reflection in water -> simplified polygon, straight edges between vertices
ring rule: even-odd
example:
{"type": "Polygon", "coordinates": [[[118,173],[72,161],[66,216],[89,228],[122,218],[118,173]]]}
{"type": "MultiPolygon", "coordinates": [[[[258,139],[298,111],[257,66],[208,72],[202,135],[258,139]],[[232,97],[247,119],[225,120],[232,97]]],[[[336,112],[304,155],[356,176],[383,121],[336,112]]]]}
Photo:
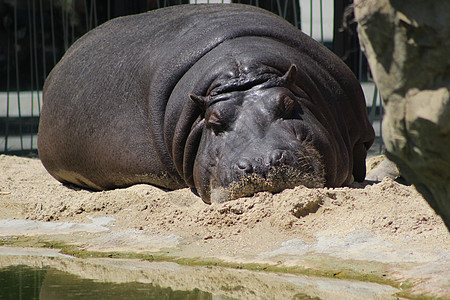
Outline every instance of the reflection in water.
{"type": "Polygon", "coordinates": [[[25,266],[11,266],[0,269],[0,299],[40,299],[39,295],[43,280],[47,271],[46,269],[36,269],[25,266]]]}
{"type": "Polygon", "coordinates": [[[0,299],[45,299],[49,300],[64,299],[178,299],[212,299],[216,300],[241,299],[392,299],[392,295],[400,291],[390,286],[373,283],[302,275],[282,274],[216,267],[185,266],[170,262],[153,262],[130,259],[91,258],[79,259],[60,254],[53,250],[34,249],[7,247],[0,247],[0,299]]]}
{"type": "Polygon", "coordinates": [[[21,265],[17,266],[10,266],[0,270],[0,299],[9,299],[13,300],[22,299],[96,299],[197,299],[202,300],[213,299],[213,294],[196,289],[189,291],[172,290],[171,288],[164,288],[148,283],[129,282],[125,283],[119,283],[101,282],[88,279],[84,279],[72,274],[50,268],[32,268],[21,265]]]}

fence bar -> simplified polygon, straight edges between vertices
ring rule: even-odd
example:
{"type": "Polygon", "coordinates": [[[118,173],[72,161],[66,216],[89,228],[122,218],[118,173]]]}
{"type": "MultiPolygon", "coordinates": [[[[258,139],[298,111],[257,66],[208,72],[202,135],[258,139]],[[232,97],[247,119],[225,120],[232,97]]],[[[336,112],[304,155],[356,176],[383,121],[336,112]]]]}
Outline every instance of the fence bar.
{"type": "MultiPolygon", "coordinates": [[[[36,37],[35,32],[35,26],[34,22],[32,22],[33,18],[31,15],[31,11],[32,10],[28,9],[28,29],[29,27],[30,36],[29,40],[30,42],[30,49],[35,49],[34,53],[37,57],[36,49],[37,47],[32,45],[36,45],[36,42],[33,43],[33,38],[35,38],[36,37]]],[[[32,91],[34,87],[34,83],[32,79],[34,75],[33,62],[37,63],[37,59],[36,61],[33,56],[33,51],[30,51],[30,81],[31,89],[32,91]]],[[[32,98],[31,105],[31,109],[33,115],[33,100],[32,98]]],[[[31,137],[31,148],[33,147],[32,142],[32,134],[31,137]]],[[[28,8],[29,8],[30,4],[29,2],[28,4],[28,8]]],[[[36,74],[37,76],[37,71],[36,74]]],[[[36,84],[37,86],[37,81],[36,84]]]]}
{"type": "Polygon", "coordinates": [[[17,97],[18,109],[19,123],[20,145],[20,150],[22,151],[24,150],[23,145],[22,123],[21,111],[20,102],[20,89],[19,68],[19,64],[18,53],[19,51],[17,35],[17,21],[18,17],[17,10],[17,0],[15,1],[15,5],[16,4],[14,8],[14,29],[15,33],[14,38],[15,47],[14,45],[15,55],[15,61],[16,79],[17,97]]]}
{"type": "Polygon", "coordinates": [[[47,73],[46,70],[46,65],[45,48],[46,50],[45,43],[45,39],[44,20],[44,16],[42,4],[42,0],[39,0],[40,7],[41,23],[41,33],[42,43],[41,47],[42,51],[42,58],[43,74],[43,78],[45,78],[47,73]]]}
{"type": "Polygon", "coordinates": [[[310,0],[310,35],[312,38],[313,34],[313,0],[310,0]]]}
{"type": "Polygon", "coordinates": [[[53,5],[53,0],[50,0],[50,11],[51,29],[52,43],[53,65],[56,65],[56,48],[55,33],[54,29],[55,25],[54,24],[53,5]]]}
{"type": "Polygon", "coordinates": [[[319,40],[323,43],[324,42],[323,27],[323,11],[322,0],[320,0],[320,32],[321,40],[319,40]]]}

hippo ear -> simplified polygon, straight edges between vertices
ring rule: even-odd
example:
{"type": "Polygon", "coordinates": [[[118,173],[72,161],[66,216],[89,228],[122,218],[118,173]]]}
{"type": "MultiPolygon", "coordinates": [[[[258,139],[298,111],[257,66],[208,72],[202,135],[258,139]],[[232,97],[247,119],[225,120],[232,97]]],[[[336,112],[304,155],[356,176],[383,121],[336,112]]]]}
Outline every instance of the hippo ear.
{"type": "Polygon", "coordinates": [[[295,83],[295,79],[297,71],[297,68],[295,64],[291,64],[291,65],[289,68],[289,69],[282,78],[284,82],[289,84],[294,83],[295,83]]]}
{"type": "Polygon", "coordinates": [[[207,109],[208,105],[208,98],[206,97],[200,96],[193,94],[189,94],[190,99],[200,108],[204,111],[207,109]]]}

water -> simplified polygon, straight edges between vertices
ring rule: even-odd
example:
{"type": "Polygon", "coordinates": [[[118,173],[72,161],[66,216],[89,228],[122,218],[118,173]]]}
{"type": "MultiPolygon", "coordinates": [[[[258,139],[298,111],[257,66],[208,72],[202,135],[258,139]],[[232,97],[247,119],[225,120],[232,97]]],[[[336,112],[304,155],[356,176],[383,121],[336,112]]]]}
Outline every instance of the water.
{"type": "Polygon", "coordinates": [[[39,268],[32,268],[25,265],[18,265],[0,269],[0,299],[10,300],[25,299],[96,299],[191,299],[213,299],[213,294],[196,289],[188,291],[165,288],[149,283],[130,282],[122,283],[101,282],[90,279],[84,279],[78,276],[49,267],[39,268]]]}
{"type": "Polygon", "coordinates": [[[209,266],[205,267],[180,265],[172,262],[154,262],[135,259],[118,259],[102,258],[82,259],[60,254],[55,250],[8,247],[0,247],[0,300],[37,299],[109,299],[221,299],[380,299],[392,299],[392,295],[399,291],[393,287],[374,283],[300,275],[282,274],[209,266]]]}

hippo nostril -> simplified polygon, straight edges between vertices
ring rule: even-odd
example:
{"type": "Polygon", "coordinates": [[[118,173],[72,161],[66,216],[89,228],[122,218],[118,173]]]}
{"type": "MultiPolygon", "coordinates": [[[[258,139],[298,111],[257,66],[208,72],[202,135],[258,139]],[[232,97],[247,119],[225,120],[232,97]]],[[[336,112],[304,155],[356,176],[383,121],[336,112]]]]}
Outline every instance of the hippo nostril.
{"type": "Polygon", "coordinates": [[[241,159],[237,164],[238,168],[242,171],[246,173],[252,173],[253,171],[253,167],[250,161],[246,159],[241,159]]]}
{"type": "Polygon", "coordinates": [[[279,166],[283,164],[285,159],[285,151],[281,150],[275,150],[272,154],[270,158],[270,162],[271,166],[279,166]]]}

